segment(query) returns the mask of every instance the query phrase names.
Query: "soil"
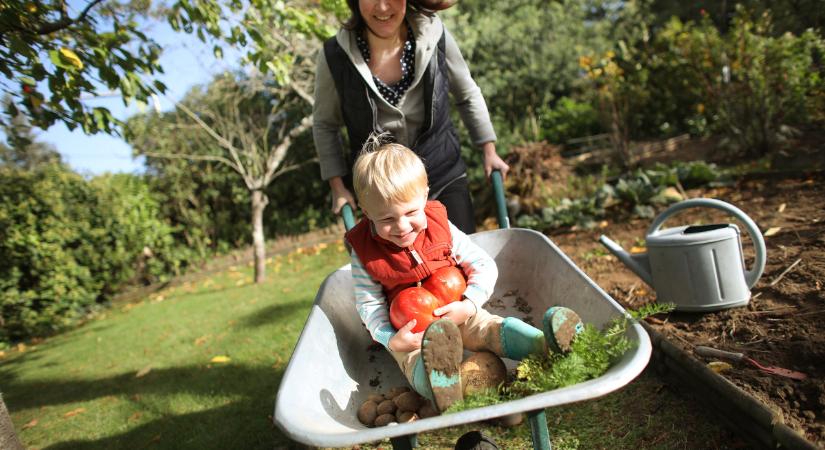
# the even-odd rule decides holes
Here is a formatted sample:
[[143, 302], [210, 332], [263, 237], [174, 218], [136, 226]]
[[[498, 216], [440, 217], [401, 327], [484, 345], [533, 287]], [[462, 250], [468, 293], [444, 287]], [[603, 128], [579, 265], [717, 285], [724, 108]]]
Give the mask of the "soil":
[[[752, 298], [748, 305], [721, 311], [704, 313], [671, 313], [646, 319], [650, 324], [673, 343], [703, 362], [713, 361], [695, 355], [693, 347], [701, 345], [744, 354], [765, 365], [776, 366], [806, 373], [807, 379], [799, 381], [767, 373], [744, 363], [733, 363], [722, 375], [778, 413], [784, 422], [814, 443], [825, 446], [825, 280], [825, 173], [820, 165], [825, 161], [825, 150], [814, 148], [798, 149], [792, 156], [788, 152], [778, 153], [769, 172], [746, 175], [731, 186], [687, 190], [689, 198], [706, 197], [717, 198], [736, 205], [755, 221], [766, 236], [767, 262], [764, 273], [752, 290]], [[625, 307], [635, 309], [656, 299], [655, 292], [596, 241], [601, 233], [622, 244], [627, 250], [640, 245], [651, 220], [634, 218], [622, 213], [616, 213], [592, 230], [567, 229], [554, 232], [548, 236], [590, 277]], [[667, 221], [669, 226], [737, 222], [716, 210], [696, 209], [685, 211]], [[746, 263], [751, 268], [754, 251], [746, 236], [743, 240]], [[688, 160], [683, 153], [676, 152], [681, 159]]]

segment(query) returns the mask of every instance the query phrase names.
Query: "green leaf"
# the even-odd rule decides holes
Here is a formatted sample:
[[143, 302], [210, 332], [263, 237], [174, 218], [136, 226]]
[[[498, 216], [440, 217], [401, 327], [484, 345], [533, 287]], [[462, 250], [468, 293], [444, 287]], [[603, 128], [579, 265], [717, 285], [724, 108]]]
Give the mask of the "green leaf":
[[218, 59], [222, 59], [223, 55], [223, 53], [221, 47], [217, 45], [215, 45], [213, 49], [213, 52], [216, 58]]

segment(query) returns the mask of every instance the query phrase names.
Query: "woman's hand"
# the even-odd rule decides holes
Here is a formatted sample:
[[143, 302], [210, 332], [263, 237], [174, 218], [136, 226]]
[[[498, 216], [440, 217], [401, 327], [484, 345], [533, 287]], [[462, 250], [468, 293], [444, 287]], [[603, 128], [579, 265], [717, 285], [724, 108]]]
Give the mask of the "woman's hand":
[[457, 325], [462, 325], [470, 318], [476, 314], [476, 306], [469, 300], [465, 299], [465, 300], [453, 302], [435, 309], [432, 313], [436, 316], [449, 319]]
[[412, 319], [400, 329], [397, 332], [390, 340], [388, 344], [389, 349], [395, 352], [408, 352], [420, 349], [423, 336], [423, 331], [418, 333], [414, 333], [410, 330], [416, 325], [416, 320]]
[[353, 212], [355, 212], [356, 206], [355, 198], [349, 190], [345, 186], [341, 177], [334, 177], [329, 179], [329, 183], [332, 193], [332, 202], [331, 209], [334, 214], [339, 214], [342, 208], [345, 204], [349, 204], [353, 208]]
[[506, 175], [509, 170], [509, 166], [500, 158], [496, 152], [495, 143], [493, 142], [487, 142], [482, 145], [482, 147], [484, 158], [484, 168], [486, 176], [490, 177], [493, 170], [500, 170], [503, 180], [506, 179]]

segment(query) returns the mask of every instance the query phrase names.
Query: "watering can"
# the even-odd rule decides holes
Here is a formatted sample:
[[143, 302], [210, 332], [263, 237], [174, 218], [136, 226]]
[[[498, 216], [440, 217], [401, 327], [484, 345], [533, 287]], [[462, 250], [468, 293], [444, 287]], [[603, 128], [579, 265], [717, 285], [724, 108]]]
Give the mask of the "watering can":
[[[630, 254], [604, 235], [598, 240], [626, 265], [656, 291], [657, 298], [663, 301], [674, 303], [677, 311], [706, 312], [747, 305], [751, 295], [750, 288], [754, 286], [763, 273], [766, 260], [766, 247], [760, 230], [750, 217], [733, 205], [716, 199], [699, 198], [683, 201], [671, 206], [654, 219], [647, 232], [646, 239], [647, 253]], [[689, 226], [661, 229], [662, 224], [671, 216], [687, 208], [707, 207], [721, 210], [734, 216], [744, 224], [756, 250], [755, 260], [751, 271], [745, 268], [739, 229], [736, 224], [718, 224]]]

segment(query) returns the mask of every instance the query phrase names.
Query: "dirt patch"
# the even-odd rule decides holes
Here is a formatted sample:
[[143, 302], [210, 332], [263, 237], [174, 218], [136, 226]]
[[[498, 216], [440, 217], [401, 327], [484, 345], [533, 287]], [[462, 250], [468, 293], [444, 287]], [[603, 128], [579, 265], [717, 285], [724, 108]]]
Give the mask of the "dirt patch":
[[[730, 187], [711, 189], [694, 189], [687, 192], [690, 197], [713, 197], [734, 204], [750, 216], [764, 232], [773, 229], [766, 239], [767, 263], [763, 276], [752, 290], [753, 298], [747, 306], [711, 313], [672, 313], [664, 317], [649, 319], [651, 325], [692, 355], [694, 346], [702, 345], [745, 354], [763, 364], [801, 371], [809, 376], [805, 381], [798, 381], [773, 375], [742, 363], [722, 372], [724, 376], [780, 414], [785, 423], [819, 445], [825, 444], [825, 281], [825, 185], [822, 172], [807, 175], [790, 173], [749, 176]], [[602, 233], [621, 243], [628, 250], [642, 239], [650, 221], [634, 219], [614, 223], [610, 220], [602, 223], [600, 229], [571, 231], [550, 236], [592, 279], [626, 307], [635, 308], [655, 300], [655, 292], [613, 256], [607, 253], [596, 240]], [[668, 226], [696, 223], [727, 223], [735, 220], [715, 210], [697, 209], [684, 212], [668, 221]], [[753, 260], [753, 249], [746, 238], [743, 243], [748, 268]], [[706, 358], [697, 357], [700, 361], [709, 362]]]

